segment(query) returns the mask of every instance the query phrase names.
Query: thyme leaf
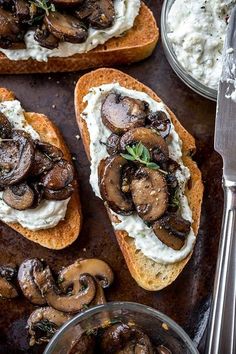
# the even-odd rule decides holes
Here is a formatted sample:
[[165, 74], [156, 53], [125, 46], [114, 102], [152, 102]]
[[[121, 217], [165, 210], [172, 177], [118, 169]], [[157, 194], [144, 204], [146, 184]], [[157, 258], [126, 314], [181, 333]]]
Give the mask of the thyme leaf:
[[171, 207], [175, 207], [179, 208], [180, 204], [180, 201], [178, 195], [178, 190], [176, 189], [174, 194], [172, 198], [171, 199], [170, 205]]
[[122, 152], [120, 155], [127, 160], [132, 161], [136, 161], [144, 165], [149, 168], [154, 170], [158, 170], [164, 174], [167, 174], [167, 172], [161, 169], [159, 165], [154, 162], [151, 161], [151, 156], [149, 150], [140, 142], [137, 144], [135, 144], [131, 146], [126, 146], [127, 153], [123, 154]]
[[43, 12], [44, 10], [47, 16], [48, 16], [50, 12], [54, 12], [56, 11], [55, 6], [55, 5], [48, 0], [30, 0], [30, 3], [43, 10]]

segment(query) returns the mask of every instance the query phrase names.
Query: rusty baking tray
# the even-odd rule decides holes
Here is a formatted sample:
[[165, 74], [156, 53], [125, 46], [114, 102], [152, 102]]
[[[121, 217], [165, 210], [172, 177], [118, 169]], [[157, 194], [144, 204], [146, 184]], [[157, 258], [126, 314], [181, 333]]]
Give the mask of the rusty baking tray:
[[[89, 165], [81, 142], [76, 139], [78, 132], [74, 114], [73, 97], [74, 85], [82, 73], [9, 76], [0, 76], [0, 85], [12, 89], [27, 111], [41, 112], [49, 116], [59, 127], [76, 160], [84, 218], [82, 231], [77, 241], [70, 247], [62, 251], [54, 251], [48, 250], [25, 239], [3, 224], [0, 224], [0, 264], [14, 263], [19, 264], [25, 259], [31, 257], [44, 258], [55, 272], [62, 266], [70, 264], [79, 257], [96, 257], [106, 260], [113, 268], [115, 275], [115, 281], [111, 288], [106, 292], [108, 300], [123, 300], [139, 302], [153, 307], [165, 313], [172, 318], [185, 329], [192, 339], [203, 346], [203, 334], [208, 316], [210, 297], [212, 291], [223, 205], [223, 194], [221, 188], [221, 174], [222, 166], [220, 158], [213, 150], [213, 141], [215, 104], [199, 96], [193, 92], [181, 82], [171, 69], [164, 55], [160, 41], [154, 53], [147, 61], [127, 67], [119, 68], [152, 88], [176, 114], [183, 125], [195, 136], [198, 150], [195, 158], [203, 174], [205, 189], [200, 231], [194, 253], [191, 260], [183, 272], [171, 286], [157, 293], [148, 292], [138, 287], [130, 275], [118, 246], [105, 210], [100, 200], [94, 196], [89, 184]], [[27, 319], [34, 307], [21, 296], [11, 301], [0, 300], [0, 354], [31, 353], [42, 353], [44, 348], [37, 346], [30, 349], [25, 327]], [[162, 1], [146, 1], [153, 11], [159, 25]]]

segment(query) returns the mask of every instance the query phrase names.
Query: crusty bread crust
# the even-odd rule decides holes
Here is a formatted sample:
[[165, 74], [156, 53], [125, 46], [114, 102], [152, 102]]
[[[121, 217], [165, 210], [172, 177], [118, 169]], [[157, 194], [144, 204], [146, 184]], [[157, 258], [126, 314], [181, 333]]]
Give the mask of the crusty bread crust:
[[[76, 240], [79, 234], [81, 228], [82, 216], [77, 183], [75, 183], [75, 189], [69, 202], [68, 205], [65, 219], [59, 222], [58, 225], [50, 229], [34, 231], [29, 230], [16, 223], [8, 223], [9, 226], [28, 239], [41, 245], [47, 248], [57, 250], [62, 249], [68, 246]], [[56, 146], [62, 150], [66, 159], [71, 161], [71, 155], [58, 129], [45, 115], [36, 113], [25, 113], [25, 117], [27, 121], [38, 133], [43, 141], [48, 142]], [[0, 88], [0, 101], [12, 100], [15, 98], [13, 93], [4, 88]]]
[[154, 18], [152, 13], [144, 3], [142, 3], [140, 12], [135, 21], [133, 28], [128, 31], [125, 35], [118, 38], [113, 38], [105, 43], [86, 53], [73, 55], [73, 56], [64, 58], [56, 57], [49, 58], [47, 62], [40, 62], [32, 59], [15, 61], [8, 59], [4, 54], [0, 53], [0, 73], [5, 74], [34, 73], [61, 72], [75, 71], [98, 67], [105, 66], [112, 66], [132, 63], [140, 61], [150, 56], [154, 49], [158, 40], [159, 32]]
[[[131, 274], [138, 284], [144, 289], [152, 291], [160, 290], [173, 282], [183, 269], [191, 257], [191, 254], [183, 260], [174, 264], [163, 265], [155, 262], [143, 255], [141, 251], [136, 249], [133, 238], [129, 237], [127, 233], [123, 231], [115, 231], [116, 237]], [[149, 88], [144, 85], [133, 78], [115, 69], [99, 69], [82, 76], [75, 87], [75, 107], [77, 120], [80, 130], [86, 152], [89, 159], [89, 150], [90, 138], [86, 123], [82, 118], [81, 114], [86, 106], [86, 102], [83, 102], [83, 98], [88, 92], [90, 88], [104, 84], [115, 82], [126, 88], [145, 92], [152, 98], [157, 101], [161, 101], [159, 97]], [[196, 164], [190, 157], [195, 150], [195, 140], [184, 128], [177, 119], [173, 112], [166, 106], [173, 123], [183, 143], [183, 163], [189, 168], [191, 175], [191, 182], [186, 187], [186, 193], [193, 216], [193, 222], [192, 226], [195, 234], [197, 234], [199, 226], [203, 193], [203, 186], [201, 177], [201, 173]], [[109, 215], [111, 220], [113, 216]]]

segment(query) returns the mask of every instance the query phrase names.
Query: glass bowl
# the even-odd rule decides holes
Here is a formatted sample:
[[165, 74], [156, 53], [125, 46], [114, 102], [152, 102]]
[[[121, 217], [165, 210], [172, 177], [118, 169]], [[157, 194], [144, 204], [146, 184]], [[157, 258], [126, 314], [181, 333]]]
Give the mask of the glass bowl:
[[169, 12], [175, 0], [165, 0], [162, 7], [161, 18], [161, 34], [164, 51], [168, 61], [172, 68], [178, 76], [186, 85], [199, 94], [211, 100], [216, 101], [217, 97], [217, 90], [211, 88], [203, 84], [190, 75], [183, 67], [178, 60], [172, 45], [168, 37], [168, 32], [169, 32], [167, 20]]
[[181, 327], [168, 317], [158, 311], [144, 305], [127, 302], [112, 302], [105, 305], [100, 305], [87, 310], [82, 313], [77, 315], [63, 326], [60, 329], [54, 336], [46, 348], [44, 354], [68, 354], [72, 346], [81, 335], [84, 332], [95, 330], [109, 321], [115, 322], [116, 321], [127, 323], [131, 321], [144, 330], [144, 331], [156, 346], [162, 344], [172, 351], [172, 354], [200, 354], [191, 340]]

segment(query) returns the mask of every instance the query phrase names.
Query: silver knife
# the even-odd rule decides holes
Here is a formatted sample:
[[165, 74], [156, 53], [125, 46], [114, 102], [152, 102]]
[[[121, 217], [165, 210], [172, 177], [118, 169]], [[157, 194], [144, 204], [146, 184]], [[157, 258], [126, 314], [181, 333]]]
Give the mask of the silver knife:
[[229, 22], [225, 42], [223, 54], [223, 68], [218, 93], [217, 107], [215, 129], [215, 150], [220, 153], [223, 159], [223, 170], [224, 206], [224, 210], [216, 271], [214, 289], [209, 323], [207, 344], [205, 350], [205, 354], [236, 354], [236, 8], [233, 9]]

